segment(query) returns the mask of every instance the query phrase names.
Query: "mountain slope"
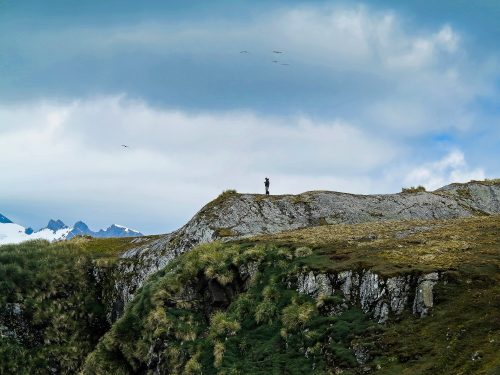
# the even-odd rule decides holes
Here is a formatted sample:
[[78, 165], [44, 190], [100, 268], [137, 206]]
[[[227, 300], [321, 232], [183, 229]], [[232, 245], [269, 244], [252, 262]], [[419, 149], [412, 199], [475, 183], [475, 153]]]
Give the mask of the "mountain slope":
[[500, 226], [498, 212], [500, 182], [483, 181], [449, 186], [432, 193], [361, 196], [330, 192], [311, 192], [295, 196], [272, 196], [226, 193], [207, 205], [178, 231], [166, 235], [119, 239], [77, 238], [56, 243], [36, 242], [0, 247], [0, 373], [74, 374], [80, 370], [87, 374], [235, 373], [390, 374], [495, 374], [499, 371], [498, 282]]
[[170, 262], [167, 267], [150, 278], [86, 361], [82, 373], [86, 375], [103, 374], [394, 374], [418, 375], [431, 374], [497, 374], [500, 369], [499, 269], [500, 265], [500, 215], [446, 220], [397, 221], [357, 224], [327, 225], [259, 237], [236, 242], [204, 244]]
[[431, 192], [405, 193], [381, 195], [360, 195], [323, 191], [308, 192], [298, 195], [269, 196], [248, 194], [225, 193], [205, 206], [185, 225], [176, 231], [163, 236], [156, 241], [127, 251], [122, 258], [134, 261], [125, 263], [123, 270], [125, 283], [117, 282], [117, 305], [123, 306], [148, 276], [161, 269], [177, 256], [199, 244], [206, 243], [219, 239], [225, 241], [261, 234], [270, 234], [290, 230], [325, 224], [375, 222], [393, 220], [424, 219], [447, 219], [500, 213], [500, 179], [490, 181], [475, 181], [464, 184], [453, 184]]

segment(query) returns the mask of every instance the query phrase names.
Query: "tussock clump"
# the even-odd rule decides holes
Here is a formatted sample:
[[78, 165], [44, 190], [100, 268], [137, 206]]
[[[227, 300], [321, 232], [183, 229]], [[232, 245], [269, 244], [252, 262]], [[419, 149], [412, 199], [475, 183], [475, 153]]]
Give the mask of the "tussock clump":
[[426, 192], [426, 188], [423, 186], [420, 185], [416, 187], [402, 188], [402, 193], [408, 194], [412, 194], [422, 192]]
[[311, 248], [304, 246], [300, 247], [295, 250], [295, 257], [299, 258], [304, 257], [306, 257], [312, 255], [313, 253]]

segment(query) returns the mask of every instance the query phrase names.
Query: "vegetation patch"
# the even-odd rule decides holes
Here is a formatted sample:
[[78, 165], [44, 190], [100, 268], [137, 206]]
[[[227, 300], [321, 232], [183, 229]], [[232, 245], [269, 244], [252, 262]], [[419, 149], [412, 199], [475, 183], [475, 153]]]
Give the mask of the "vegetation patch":
[[[224, 243], [216, 242], [199, 246], [173, 260], [168, 266], [151, 277], [136, 294], [120, 319], [110, 326], [106, 318], [109, 294], [118, 276], [114, 273], [118, 255], [132, 246], [131, 239], [80, 239], [52, 244], [42, 241], [0, 247], [0, 374], [146, 374], [150, 373], [181, 374], [402, 374], [406, 375], [445, 374], [497, 374], [499, 370], [499, 282], [500, 216], [489, 216], [437, 221], [405, 221], [379, 222], [350, 225], [327, 225]], [[341, 294], [313, 297], [297, 293], [293, 278], [310, 270], [330, 273], [371, 269], [382, 277], [439, 271], [442, 279], [434, 289], [434, 307], [426, 318], [417, 318], [409, 311], [382, 326], [369, 319], [357, 305], [348, 305]]]
[[500, 183], [500, 178], [496, 178], [497, 179], [474, 180], [471, 180], [471, 182], [480, 184], [488, 186], [499, 185]]
[[413, 186], [408, 188], [402, 188], [402, 193], [409, 194], [419, 193], [422, 192], [426, 192], [426, 188], [423, 186], [420, 185], [416, 187]]
[[[155, 368], [161, 373], [244, 374], [331, 374], [335, 373], [352, 374], [368, 373], [385, 374], [494, 374], [498, 369], [498, 282], [500, 217], [489, 217], [442, 221], [419, 221], [325, 226], [294, 231], [232, 243], [203, 245], [180, 257], [153, 278], [139, 293], [123, 317], [112, 328], [86, 362], [83, 374], [100, 374], [106, 369], [125, 374], [146, 372]], [[357, 306], [345, 306], [343, 299], [337, 296], [313, 298], [298, 294], [287, 280], [305, 269], [336, 271], [368, 268], [385, 275], [441, 270], [447, 282], [438, 285], [436, 292], [436, 305], [431, 315], [421, 320], [408, 313], [384, 326], [371, 321]], [[241, 279], [247, 272], [254, 264], [255, 274], [247, 280]], [[151, 358], [163, 358], [158, 362], [151, 362]], [[482, 308], [469, 311], [476, 304]], [[371, 237], [369, 243], [361, 239]], [[210, 288], [215, 281], [218, 288]]]
[[72, 374], [78, 370], [87, 354], [92, 351], [99, 339], [110, 327], [106, 313], [108, 291], [113, 289], [114, 269], [118, 255], [132, 246], [132, 238], [95, 239], [76, 238], [72, 240], [52, 243], [40, 240], [27, 242], [17, 245], [8, 245], [0, 246], [0, 374], [47, 374], [51, 373]]
[[[178, 258], [141, 290], [123, 316], [112, 328], [86, 362], [83, 374], [99, 374], [109, 368], [115, 373], [136, 373], [147, 370], [151, 364], [151, 353], [160, 358], [173, 358], [168, 361], [160, 361], [157, 365], [161, 373], [186, 373], [194, 369], [204, 374], [256, 374], [281, 373], [296, 374], [305, 373], [328, 374], [331, 366], [336, 363], [350, 367], [356, 364], [355, 358], [349, 348], [351, 340], [374, 324], [355, 307], [337, 316], [322, 315], [315, 299], [297, 293], [285, 282], [295, 266], [293, 250], [283, 247], [255, 244], [250, 247], [243, 244], [224, 245], [219, 242], [201, 246]], [[209, 291], [215, 281], [222, 286], [228, 301], [222, 306], [214, 304], [214, 295], [207, 297], [206, 289], [197, 290], [197, 286], [206, 285]], [[260, 272], [249, 283], [238, 279], [241, 267], [251, 263], [259, 265]], [[191, 295], [189, 305], [176, 302], [183, 299], [183, 295]], [[301, 249], [300, 254], [306, 256], [307, 251]], [[339, 303], [334, 299], [325, 303]], [[180, 336], [179, 331], [187, 333]]]
[[230, 228], [219, 228], [215, 229], [215, 234], [216, 236], [221, 238], [226, 237], [230, 237], [237, 236], [238, 234]]

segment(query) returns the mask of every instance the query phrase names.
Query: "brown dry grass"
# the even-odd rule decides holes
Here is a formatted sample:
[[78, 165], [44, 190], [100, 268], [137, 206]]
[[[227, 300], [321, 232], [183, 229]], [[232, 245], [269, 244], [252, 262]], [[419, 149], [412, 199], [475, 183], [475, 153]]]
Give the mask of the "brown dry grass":
[[314, 249], [318, 259], [311, 259], [311, 266], [315, 264], [320, 268], [338, 269], [356, 264], [366, 265], [385, 273], [391, 273], [411, 269], [436, 270], [451, 269], [464, 264], [485, 265], [495, 265], [500, 268], [500, 216], [489, 216], [435, 221], [429, 220], [397, 221], [355, 224], [326, 225], [281, 233], [276, 235], [255, 237], [258, 241], [297, 246], [308, 246]]

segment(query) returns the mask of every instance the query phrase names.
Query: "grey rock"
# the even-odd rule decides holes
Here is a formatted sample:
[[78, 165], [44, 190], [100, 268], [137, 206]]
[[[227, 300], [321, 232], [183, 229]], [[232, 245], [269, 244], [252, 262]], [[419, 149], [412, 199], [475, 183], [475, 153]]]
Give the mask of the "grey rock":
[[389, 296], [390, 308], [396, 315], [400, 315], [403, 311], [408, 302], [410, 287], [410, 277], [406, 276], [401, 276], [397, 277], [393, 277], [386, 280], [386, 285]]
[[413, 305], [413, 313], [422, 317], [428, 316], [430, 310], [433, 306], [433, 288], [439, 279], [439, 276], [437, 272], [433, 272], [418, 278], [417, 285], [415, 293], [415, 297]]
[[332, 284], [327, 275], [323, 274], [319, 274], [315, 275], [311, 270], [311, 272], [304, 274], [298, 276], [298, 287], [297, 289], [299, 293], [305, 294], [317, 297], [321, 295], [326, 296], [332, 295], [333, 291], [332, 288]]
[[[431, 273], [419, 276], [408, 275], [384, 278], [370, 270], [348, 270], [334, 274], [316, 273], [312, 271], [304, 272], [296, 276], [296, 291], [314, 297], [324, 295], [329, 296], [334, 294], [336, 290], [343, 296], [345, 303], [324, 309], [334, 315], [346, 309], [349, 305], [359, 305], [362, 310], [380, 323], [386, 323], [391, 316], [396, 317], [402, 314], [405, 309], [411, 309], [416, 316], [425, 317], [433, 306], [433, 288], [439, 279], [438, 273]], [[410, 290], [415, 290], [414, 299], [410, 305]]]
[[357, 297], [358, 293], [359, 279], [358, 274], [354, 273], [354, 275], [352, 271], [343, 271], [338, 274], [337, 279], [340, 284], [340, 288], [343, 293], [344, 297], [349, 301], [354, 299]]
[[369, 361], [370, 357], [368, 349], [359, 344], [355, 344], [352, 348], [355, 357], [357, 362], [360, 366], [365, 364]]
[[[270, 234], [328, 223], [357, 223], [390, 220], [423, 219], [444, 219], [468, 217], [478, 214], [500, 213], [500, 184], [486, 185], [479, 182], [473, 182], [466, 184], [453, 184], [434, 191], [411, 194], [361, 195], [323, 191], [308, 192], [298, 195], [267, 196], [251, 194], [234, 194], [215, 200], [204, 207], [186, 224], [178, 230], [162, 236], [151, 243], [145, 244], [138, 243], [136, 247], [121, 255], [124, 261], [120, 266], [123, 276], [116, 284], [118, 304], [124, 305], [150, 275], [165, 267], [174, 258], [200, 244], [216, 240], [227, 241], [262, 234]], [[342, 281], [339, 285], [347, 299], [356, 299], [360, 290], [357, 286], [360, 282], [353, 274], [337, 275]], [[383, 293], [377, 289], [367, 289], [363, 287], [365, 303], [374, 302], [375, 293]], [[405, 291], [401, 297], [396, 296], [386, 301], [390, 310], [394, 304], [405, 303]], [[232, 236], [220, 237], [218, 229], [229, 229]], [[383, 305], [379, 305], [378, 310], [384, 317], [386, 309]]]

